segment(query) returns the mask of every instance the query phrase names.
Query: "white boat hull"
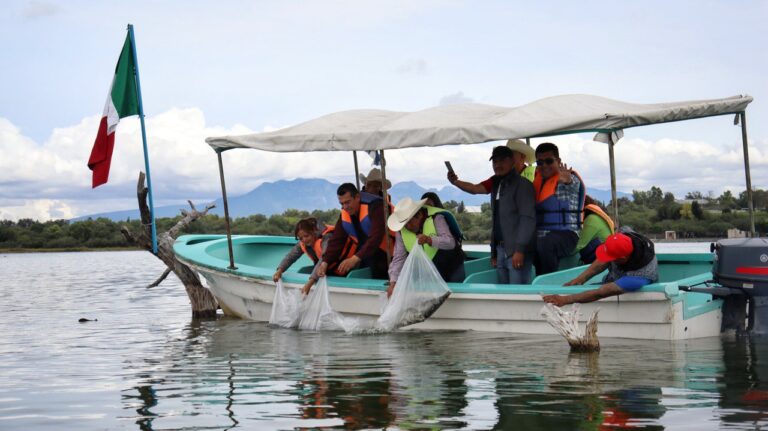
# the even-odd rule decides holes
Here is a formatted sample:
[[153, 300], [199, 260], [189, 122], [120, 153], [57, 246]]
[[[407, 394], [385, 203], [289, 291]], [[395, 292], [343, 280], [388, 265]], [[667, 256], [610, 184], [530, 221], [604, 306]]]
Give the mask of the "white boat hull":
[[[582, 317], [590, 315], [593, 310], [600, 308], [598, 336], [605, 337], [663, 340], [677, 340], [716, 336], [720, 335], [722, 315], [720, 308], [716, 306], [704, 313], [684, 318], [683, 301], [674, 301], [661, 292], [640, 292], [609, 298], [581, 306]], [[539, 295], [521, 294], [478, 294], [454, 293], [433, 316], [424, 322], [408, 327], [408, 329], [441, 330], [469, 330], [531, 334], [557, 334], [540, 314], [543, 303]], [[270, 316], [276, 285], [270, 280], [247, 278], [187, 263], [202, 274], [225, 314], [256, 321], [267, 322]], [[342, 314], [372, 321], [378, 317], [382, 301], [380, 291], [329, 286], [331, 306]], [[302, 288], [299, 284], [284, 283], [285, 288]]]

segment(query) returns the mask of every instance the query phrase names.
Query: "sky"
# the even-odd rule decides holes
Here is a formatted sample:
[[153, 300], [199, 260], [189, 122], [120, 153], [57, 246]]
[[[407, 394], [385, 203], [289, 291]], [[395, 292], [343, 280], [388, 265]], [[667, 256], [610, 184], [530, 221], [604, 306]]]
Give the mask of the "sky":
[[[135, 118], [122, 119], [118, 128], [109, 183], [93, 190], [87, 163], [128, 23], [134, 24], [147, 131], [155, 205], [212, 200], [220, 196], [216, 155], [205, 142], [205, 137], [275, 130], [337, 111], [365, 108], [412, 112], [442, 104], [472, 102], [514, 107], [559, 94], [591, 94], [635, 103], [655, 103], [749, 94], [756, 100], [746, 109], [753, 188], [768, 188], [768, 38], [764, 29], [768, 20], [768, 1], [557, 1], [539, 2], [495, 1], [148, 1], [9, 1], [0, 7], [0, 219], [57, 219], [134, 208], [137, 174], [144, 169], [139, 121]], [[627, 192], [658, 186], [680, 198], [688, 191], [720, 192], [745, 190], [741, 131], [730, 116], [627, 130], [616, 147], [617, 189]], [[275, 154], [252, 150], [234, 150], [223, 153], [228, 195], [242, 195], [262, 183], [295, 178], [323, 178], [336, 182], [355, 180], [351, 153]], [[461, 179], [480, 182], [492, 174], [488, 158], [494, 143], [387, 151], [387, 174], [394, 182], [415, 181], [425, 187], [446, 186], [444, 160], [450, 160]], [[610, 189], [607, 146], [592, 141], [592, 135], [572, 135], [547, 139], [559, 145], [563, 161], [577, 170], [590, 188]], [[371, 167], [363, 154], [361, 170]]]

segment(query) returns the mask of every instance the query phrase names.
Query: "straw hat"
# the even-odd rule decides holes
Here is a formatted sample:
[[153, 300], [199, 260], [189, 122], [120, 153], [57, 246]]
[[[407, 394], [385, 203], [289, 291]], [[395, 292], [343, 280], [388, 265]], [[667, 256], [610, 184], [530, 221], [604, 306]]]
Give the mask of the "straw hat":
[[391, 231], [400, 231], [405, 225], [424, 205], [427, 200], [426, 198], [414, 202], [410, 197], [406, 197], [396, 204], [393, 212], [389, 217], [387, 221], [387, 225]]
[[[382, 182], [382, 175], [381, 170], [377, 168], [372, 168], [367, 177], [363, 174], [358, 174], [362, 185], [370, 181], [375, 181]], [[387, 189], [391, 188], [392, 186], [391, 182], [387, 179], [384, 188]]]
[[527, 163], [531, 164], [531, 163], [535, 162], [535, 150], [530, 146], [521, 140], [517, 139], [511, 139], [507, 141], [506, 146], [512, 150], [520, 153], [524, 155]]

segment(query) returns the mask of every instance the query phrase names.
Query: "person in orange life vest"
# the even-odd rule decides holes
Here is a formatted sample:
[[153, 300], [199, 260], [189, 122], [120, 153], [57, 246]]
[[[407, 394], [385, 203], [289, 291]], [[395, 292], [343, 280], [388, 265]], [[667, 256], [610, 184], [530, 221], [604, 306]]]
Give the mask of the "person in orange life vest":
[[383, 201], [382, 197], [359, 191], [354, 184], [344, 183], [337, 190], [338, 199], [341, 206], [341, 214], [336, 224], [317, 273], [319, 277], [325, 276], [329, 267], [338, 264], [337, 273], [344, 275], [354, 268], [363, 267], [370, 267], [373, 278], [386, 279], [388, 265], [387, 261], [384, 216], [382, 205]]
[[582, 285], [587, 282], [593, 277], [607, 269], [609, 269], [599, 288], [585, 291], [570, 295], [548, 295], [542, 297], [544, 301], [560, 307], [574, 302], [583, 303], [592, 302], [604, 298], [638, 290], [648, 284], [658, 281], [658, 262], [656, 257], [653, 243], [645, 237], [629, 229], [622, 232], [610, 235], [596, 250], [596, 260], [576, 278], [564, 284], [564, 286]]
[[585, 196], [584, 217], [584, 221], [579, 235], [579, 239], [574, 251], [580, 254], [581, 261], [585, 264], [591, 264], [595, 259], [595, 251], [599, 245], [603, 243], [614, 231], [614, 222], [590, 195]]
[[[522, 177], [532, 182], [534, 181], [535, 167], [533, 164], [535, 157], [534, 150], [522, 141], [518, 139], [511, 139], [507, 141], [506, 146], [513, 151], [512, 159], [514, 168]], [[493, 184], [493, 176], [479, 183], [475, 184], [460, 180], [455, 173], [449, 171], [447, 177], [450, 183], [454, 185], [463, 191], [472, 194], [490, 194]]]
[[389, 287], [386, 295], [391, 296], [408, 255], [413, 248], [421, 246], [432, 261], [443, 279], [447, 282], [461, 282], [465, 279], [464, 260], [464, 254], [461, 248], [461, 242], [462, 235], [457, 222], [450, 212], [441, 208], [429, 206], [425, 206], [426, 198], [416, 201], [406, 197], [397, 204], [393, 213], [388, 219], [387, 224], [390, 230], [397, 232], [396, 237], [393, 257], [389, 269]]
[[333, 231], [333, 227], [329, 226], [325, 228], [322, 232], [318, 229], [318, 224], [316, 218], [310, 217], [299, 221], [296, 225], [294, 233], [298, 243], [288, 253], [279, 264], [276, 271], [273, 276], [273, 281], [276, 282], [281, 278], [282, 274], [305, 253], [314, 262], [315, 266], [306, 283], [302, 289], [304, 295], [308, 294], [311, 288], [318, 279], [317, 272], [319, 268], [321, 258]]
[[537, 276], [557, 271], [560, 259], [571, 254], [578, 241], [585, 191], [585, 186], [578, 174], [560, 160], [558, 147], [552, 143], [542, 143], [536, 149], [537, 168], [533, 184], [536, 194], [537, 236], [536, 255], [534, 260]]

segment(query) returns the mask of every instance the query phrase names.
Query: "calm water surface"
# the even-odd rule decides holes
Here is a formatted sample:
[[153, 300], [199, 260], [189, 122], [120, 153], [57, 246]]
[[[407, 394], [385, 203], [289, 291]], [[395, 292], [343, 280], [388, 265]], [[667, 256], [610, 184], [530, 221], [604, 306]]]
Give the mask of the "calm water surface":
[[[273, 329], [263, 324], [225, 318], [207, 321], [191, 321], [186, 296], [179, 282], [171, 278], [155, 289], [143, 288], [163, 271], [162, 264], [145, 251], [0, 255], [0, 299], [0, 430], [33, 429], [80, 430], [121, 429], [243, 429], [266, 430], [315, 429], [691, 429], [757, 429], [768, 425], [768, 342], [763, 339], [711, 338], [678, 343], [604, 339], [600, 355], [569, 354], [567, 344], [558, 337], [536, 337], [474, 332], [418, 332], [365, 336]], [[77, 323], [80, 317], [95, 318], [97, 322]]]

